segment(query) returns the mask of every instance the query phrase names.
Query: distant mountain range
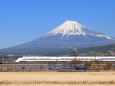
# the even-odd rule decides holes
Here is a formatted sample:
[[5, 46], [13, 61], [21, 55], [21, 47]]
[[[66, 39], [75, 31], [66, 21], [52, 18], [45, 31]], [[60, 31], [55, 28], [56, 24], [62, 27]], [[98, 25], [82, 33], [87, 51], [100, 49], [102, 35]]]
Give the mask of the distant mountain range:
[[107, 45], [99, 46], [86, 48], [78, 49], [78, 51], [79, 55], [83, 56], [83, 54], [89, 56], [87, 55], [92, 55], [90, 54], [97, 56], [115, 56], [115, 44], [109, 44]]
[[44, 52], [51, 51], [51, 52], [55, 51], [66, 50], [72, 49], [76, 47], [76, 48], [80, 48], [91, 47], [105, 45], [115, 43], [115, 39], [114, 38], [99, 32], [93, 31], [89, 29], [75, 21], [65, 21], [65, 22], [56, 28], [39, 38], [27, 43], [22, 44], [17, 46], [12, 47], [3, 49], [0, 50], [0, 52], [42, 52], [40, 51]]
[[[115, 44], [110, 44], [106, 45], [93, 47], [83, 48], [77, 49], [78, 56], [115, 56]], [[63, 55], [72, 56], [73, 54], [73, 49], [69, 50], [56, 52], [42, 53], [42, 55], [50, 55], [48, 56], [54, 55], [52, 56], [58, 55], [62, 56]], [[40, 54], [40, 53], [39, 52], [39, 54]]]

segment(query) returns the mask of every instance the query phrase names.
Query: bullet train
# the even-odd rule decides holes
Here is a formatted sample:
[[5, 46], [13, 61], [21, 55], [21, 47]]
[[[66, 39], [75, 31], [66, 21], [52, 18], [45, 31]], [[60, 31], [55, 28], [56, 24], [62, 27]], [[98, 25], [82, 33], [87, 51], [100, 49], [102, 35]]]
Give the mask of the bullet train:
[[52, 57], [48, 56], [50, 57], [46, 56], [24, 56], [22, 57], [17, 59], [15, 62], [35, 62], [39, 61], [43, 62], [48, 61], [65, 61], [63, 62], [68, 61], [70, 61], [74, 59], [76, 59], [80, 61], [90, 61], [94, 60], [107, 61], [115, 61], [115, 56], [95, 56], [97, 57], [93, 56], [85, 56], [84, 57], [82, 56], [83, 57], [79, 56], [74, 57], [76, 56], [72, 56], [64, 57], [65, 56], [55, 57], [57, 56]]

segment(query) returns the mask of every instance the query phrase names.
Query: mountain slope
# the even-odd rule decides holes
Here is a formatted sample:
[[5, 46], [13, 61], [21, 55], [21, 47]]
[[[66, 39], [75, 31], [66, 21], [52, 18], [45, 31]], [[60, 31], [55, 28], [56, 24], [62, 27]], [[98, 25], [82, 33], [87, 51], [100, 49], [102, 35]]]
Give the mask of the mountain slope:
[[18, 51], [23, 52], [34, 52], [45, 51], [43, 52], [52, 51], [56, 51], [69, 49], [73, 49], [74, 47], [81, 48], [93, 46], [105, 45], [108, 44], [115, 43], [115, 39], [107, 35], [94, 31], [91, 30], [78, 23], [74, 21], [67, 21], [65, 22], [53, 30], [49, 32], [45, 35], [39, 38], [27, 43], [23, 44], [13, 47], [1, 50], [1, 51], [20, 52]]

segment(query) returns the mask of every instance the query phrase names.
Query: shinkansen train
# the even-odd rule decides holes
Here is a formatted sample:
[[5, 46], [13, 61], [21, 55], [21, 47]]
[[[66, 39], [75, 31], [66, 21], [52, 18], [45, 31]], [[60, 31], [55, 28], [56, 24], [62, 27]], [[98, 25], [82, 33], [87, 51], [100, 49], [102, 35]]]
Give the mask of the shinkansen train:
[[52, 57], [48, 56], [50, 57], [44, 56], [40, 57], [42, 56], [24, 56], [22, 57], [17, 59], [15, 62], [31, 62], [44, 61], [42, 62], [47, 61], [65, 61], [63, 62], [68, 61], [70, 61], [74, 59], [76, 59], [80, 61], [90, 61], [94, 60], [107, 61], [115, 61], [115, 56], [95, 56], [97, 57], [93, 56], [95, 57], [91, 56], [89, 56], [85, 57], [87, 56], [82, 57], [78, 56], [74, 57], [76, 56], [61, 57], [62, 56], [58, 57]]

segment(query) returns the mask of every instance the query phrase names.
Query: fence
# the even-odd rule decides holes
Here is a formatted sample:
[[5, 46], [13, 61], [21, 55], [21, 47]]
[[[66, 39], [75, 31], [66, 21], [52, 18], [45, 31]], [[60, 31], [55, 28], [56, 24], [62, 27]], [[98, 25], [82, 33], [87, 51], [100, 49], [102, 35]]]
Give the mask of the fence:
[[46, 66], [38, 65], [34, 66], [36, 65], [30, 66], [31, 65], [27, 66], [23, 66], [21, 65], [19, 66], [12, 66], [12, 70], [75, 70], [76, 68], [76, 66], [62, 66], [64, 65], [56, 66]]

